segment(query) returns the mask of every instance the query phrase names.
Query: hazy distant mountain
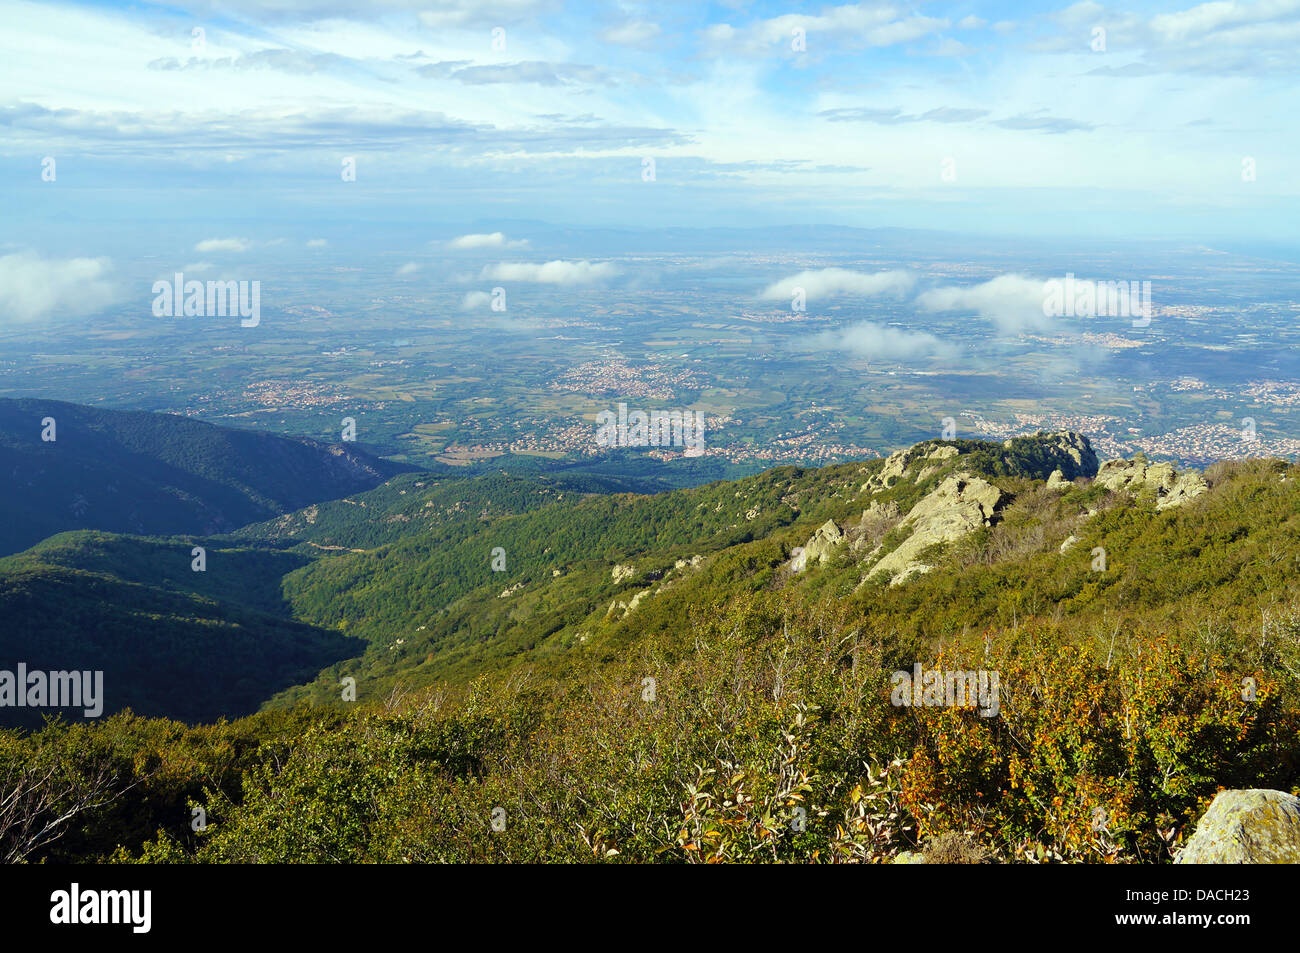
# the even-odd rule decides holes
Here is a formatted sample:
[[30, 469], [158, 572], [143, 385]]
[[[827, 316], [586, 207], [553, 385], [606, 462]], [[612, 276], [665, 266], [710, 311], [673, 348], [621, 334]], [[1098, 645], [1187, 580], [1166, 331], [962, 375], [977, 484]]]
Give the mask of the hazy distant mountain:
[[0, 478], [6, 490], [0, 498], [0, 554], [17, 552], [55, 533], [79, 528], [143, 534], [217, 534], [300, 507], [374, 487], [404, 468], [350, 447], [228, 428], [173, 415], [94, 408], [60, 401], [0, 399]]

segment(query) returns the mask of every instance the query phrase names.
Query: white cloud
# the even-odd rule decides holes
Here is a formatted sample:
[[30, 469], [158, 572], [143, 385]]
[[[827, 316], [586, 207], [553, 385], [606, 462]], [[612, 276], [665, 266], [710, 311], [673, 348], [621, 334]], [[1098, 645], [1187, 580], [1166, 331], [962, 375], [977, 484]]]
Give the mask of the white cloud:
[[200, 241], [195, 245], [194, 250], [200, 253], [222, 252], [241, 253], [246, 251], [252, 246], [249, 240], [241, 238], [214, 238]]
[[415, 262], [408, 262], [398, 268], [396, 274], [399, 276], [405, 276], [413, 274], [421, 270], [422, 264]]
[[714, 24], [702, 30], [701, 35], [709, 45], [716, 47], [734, 47], [752, 53], [764, 52], [778, 45], [786, 46], [790, 43], [793, 31], [802, 30], [807, 35], [830, 34], [837, 39], [852, 37], [860, 39], [870, 46], [881, 47], [905, 43], [947, 28], [952, 24], [950, 20], [923, 16], [900, 17], [901, 11], [888, 3], [858, 3], [825, 8], [819, 15], [786, 14], [754, 22], [740, 29], [725, 23]]
[[904, 294], [910, 290], [916, 280], [910, 273], [898, 270], [875, 273], [867, 273], [839, 268], [826, 268], [818, 270], [807, 270], [770, 284], [760, 295], [765, 299], [790, 299], [797, 288], [802, 288], [808, 300], [816, 300], [838, 294], [876, 295], [883, 294]]
[[328, 246], [328, 240], [321, 238], [314, 238], [309, 240], [308, 240], [306, 244], [308, 248], [320, 248]]
[[108, 275], [112, 263], [106, 258], [44, 259], [33, 253], [22, 252], [0, 257], [0, 320], [19, 322], [37, 320], [49, 317], [77, 317], [92, 314], [109, 306], [118, 297]]
[[[418, 15], [420, 22], [431, 30], [451, 27], [464, 28], [475, 24], [492, 26], [505, 22], [516, 22], [521, 18], [538, 12], [546, 6], [545, 0], [494, 0], [488, 4], [480, 0], [434, 0], [430, 2], [413, 3], [409, 0], [386, 0], [379, 8], [405, 8], [416, 6], [425, 8]], [[331, 13], [336, 12], [334, 5], [321, 0], [320, 5], [329, 9]], [[367, 5], [357, 6], [356, 11], [363, 10]]]
[[1252, 3], [1235, 2], [1235, 0], [1217, 0], [1198, 5], [1176, 13], [1154, 16], [1150, 22], [1153, 29], [1169, 40], [1175, 41], [1231, 27], [1274, 21], [1300, 12], [1300, 0], [1258, 0]]
[[660, 30], [658, 25], [650, 21], [636, 20], [603, 30], [599, 37], [605, 42], [620, 45], [636, 47], [645, 46], [659, 34]]
[[526, 239], [510, 240], [501, 232], [492, 233], [475, 233], [463, 235], [447, 241], [447, 247], [459, 250], [468, 250], [484, 248], [510, 248], [525, 247], [529, 244]]
[[1013, 274], [1006, 274], [974, 286], [950, 286], [933, 289], [922, 294], [917, 299], [917, 306], [926, 311], [972, 311], [985, 318], [994, 321], [1003, 332], [1015, 332], [1028, 328], [1042, 328], [1051, 324], [1051, 320], [1044, 315], [1044, 302], [1047, 288], [1044, 281]]
[[826, 349], [846, 350], [868, 358], [902, 361], [923, 356], [940, 356], [950, 353], [953, 349], [934, 335], [924, 332], [913, 332], [868, 322], [861, 322], [838, 331], [824, 333], [816, 339], [818, 345]]
[[590, 284], [604, 280], [619, 273], [613, 264], [606, 262], [593, 263], [586, 260], [575, 261], [555, 260], [543, 264], [529, 263], [503, 263], [483, 268], [482, 277], [496, 280], [534, 282], [546, 284], [569, 285]]
[[490, 306], [491, 302], [491, 295], [487, 292], [479, 291], [476, 291], [465, 294], [460, 305], [463, 310], [475, 310]]

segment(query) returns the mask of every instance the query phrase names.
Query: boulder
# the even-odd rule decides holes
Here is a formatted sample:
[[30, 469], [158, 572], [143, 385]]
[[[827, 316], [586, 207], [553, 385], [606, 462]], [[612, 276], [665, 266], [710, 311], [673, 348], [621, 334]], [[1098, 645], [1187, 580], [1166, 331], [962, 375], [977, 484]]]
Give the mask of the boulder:
[[1207, 490], [1208, 486], [1199, 474], [1191, 471], [1180, 474], [1168, 463], [1151, 464], [1140, 458], [1127, 460], [1109, 460], [1100, 467], [1095, 478], [1097, 484], [1114, 491], [1126, 491], [1136, 493], [1148, 487], [1155, 489], [1157, 510], [1163, 510], [1184, 504]]
[[901, 518], [900, 507], [895, 502], [882, 503], [874, 500], [863, 512], [857, 526], [857, 530], [850, 545], [855, 552], [859, 552], [875, 542]]
[[1263, 864], [1300, 863], [1300, 798], [1284, 792], [1266, 789], [1225, 790], [1218, 794], [1197, 824], [1195, 831], [1174, 861], [1179, 864]]
[[614, 583], [620, 583], [636, 576], [637, 572], [635, 566], [631, 564], [626, 565], [620, 564], [615, 564], [611, 571], [611, 576]]
[[896, 502], [882, 503], [874, 500], [863, 512], [859, 524], [860, 528], [865, 529], [891, 522], [899, 517], [901, 512]]
[[827, 520], [813, 535], [804, 546], [795, 550], [790, 567], [796, 572], [802, 572], [807, 566], [809, 562], [814, 560], [820, 564], [827, 561], [835, 547], [844, 541], [844, 534], [840, 527], [832, 520]]
[[1179, 506], [1207, 491], [1209, 486], [1199, 473], [1192, 472], [1183, 472], [1177, 479], [1165, 497], [1158, 502], [1156, 506], [1157, 511], [1162, 511], [1168, 508]]

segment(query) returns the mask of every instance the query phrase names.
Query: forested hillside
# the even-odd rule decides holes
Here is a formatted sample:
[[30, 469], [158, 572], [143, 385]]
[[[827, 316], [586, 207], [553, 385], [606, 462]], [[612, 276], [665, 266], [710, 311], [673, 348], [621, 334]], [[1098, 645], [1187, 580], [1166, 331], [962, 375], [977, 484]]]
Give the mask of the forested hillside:
[[[419, 473], [210, 540], [70, 534], [0, 563], [0, 612], [32, 619], [7, 658], [50, 640], [49, 665], [72, 656], [77, 626], [119, 604], [118, 631], [99, 640], [124, 666], [140, 643], [125, 628], [152, 619], [160, 632], [212, 631], [216, 642], [248, 635], [281, 663], [276, 678], [258, 669], [263, 710], [231, 723], [200, 725], [127, 714], [0, 736], [0, 773], [33, 778], [57, 763], [55, 805], [92, 789], [104, 806], [72, 811], [57, 842], [17, 850], [24, 857], [210, 862], [515, 860], [888, 862], [917, 849], [938, 860], [1168, 862], [1220, 787], [1300, 787], [1300, 468], [1282, 461], [1227, 462], [1197, 476], [1140, 459], [1102, 463], [1078, 434], [1047, 434], [999, 444], [932, 440], [882, 460], [815, 469], [779, 468], [753, 477], [650, 496], [595, 493], [583, 482], [493, 474], [463, 481]], [[898, 676], [917, 669], [993, 676], [996, 694], [979, 706], [899, 700]], [[215, 660], [198, 651], [167, 668], [168, 678], [208, 678]], [[207, 571], [190, 571], [191, 544], [207, 546]], [[307, 650], [338, 650], [308, 671]]]
[[[0, 668], [12, 671], [18, 662], [39, 671], [102, 671], [106, 714], [128, 707], [141, 715], [165, 715], [195, 723], [254, 712], [268, 696], [311, 677], [324, 666], [361, 652], [363, 644], [338, 632], [318, 628], [290, 619], [279, 592], [278, 578], [306, 560], [288, 553], [226, 548], [199, 539], [186, 541], [78, 532], [60, 534], [21, 554], [0, 559]], [[0, 724], [36, 727], [52, 709], [0, 707]], [[205, 546], [206, 572], [193, 571], [192, 543]], [[80, 709], [61, 713], [81, 721]]]
[[92, 529], [138, 534], [219, 533], [293, 509], [370, 488], [405, 468], [347, 446], [228, 428], [173, 415], [94, 408], [60, 401], [0, 399], [0, 469], [8, 490], [0, 499], [0, 555], [16, 552], [61, 530]]

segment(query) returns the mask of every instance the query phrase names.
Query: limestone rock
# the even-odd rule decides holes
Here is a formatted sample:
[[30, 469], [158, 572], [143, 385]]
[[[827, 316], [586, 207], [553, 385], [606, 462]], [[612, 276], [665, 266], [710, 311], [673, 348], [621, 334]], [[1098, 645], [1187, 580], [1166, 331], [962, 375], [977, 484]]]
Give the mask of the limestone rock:
[[637, 573], [635, 566], [631, 564], [626, 565], [620, 564], [615, 564], [612, 569], [611, 576], [614, 583], [619, 583], [635, 577]]
[[863, 512], [857, 526], [857, 531], [850, 545], [854, 552], [859, 552], [877, 540], [901, 518], [901, 511], [896, 502], [882, 503], [874, 500]]
[[1300, 863], [1300, 798], [1280, 791], [1264, 789], [1222, 791], [1218, 794], [1197, 824], [1195, 831], [1175, 860], [1179, 864], [1250, 864]]
[[1078, 537], [1072, 534], [1063, 541], [1058, 552], [1064, 553], [1072, 546], [1078, 542]]
[[1072, 485], [1071, 481], [1065, 479], [1062, 470], [1058, 468], [1051, 473], [1046, 484], [1047, 489], [1052, 490], [1063, 490], [1067, 489]]
[[1083, 476], [1091, 476], [1097, 472], [1098, 458], [1086, 436], [1072, 431], [1061, 431], [1047, 436], [1051, 441], [1054, 449], [1073, 463], [1072, 472], [1063, 469], [1063, 478], [1069, 480]]

